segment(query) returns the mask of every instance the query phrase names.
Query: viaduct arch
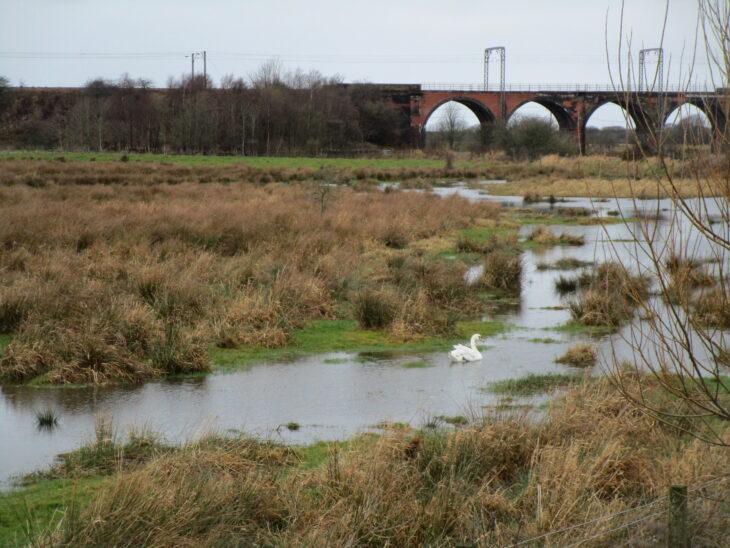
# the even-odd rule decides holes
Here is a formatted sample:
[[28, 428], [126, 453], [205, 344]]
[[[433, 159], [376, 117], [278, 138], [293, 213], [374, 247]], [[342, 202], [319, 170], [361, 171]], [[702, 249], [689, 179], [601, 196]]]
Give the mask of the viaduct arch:
[[647, 145], [651, 145], [653, 135], [663, 127], [669, 114], [684, 103], [692, 104], [704, 112], [711, 121], [715, 135], [722, 134], [728, 130], [727, 121], [730, 108], [730, 94], [724, 89], [706, 93], [672, 92], [633, 92], [629, 94], [620, 94], [613, 90], [583, 91], [557, 91], [549, 90], [500, 92], [496, 91], [456, 90], [423, 90], [420, 85], [367, 84], [377, 87], [384, 98], [389, 101], [392, 107], [403, 114], [403, 121], [408, 120], [408, 126], [403, 128], [403, 145], [421, 148], [425, 143], [425, 124], [438, 107], [449, 101], [455, 101], [469, 108], [477, 117], [481, 124], [507, 122], [517, 109], [531, 101], [546, 107], [555, 117], [561, 130], [572, 135], [581, 153], [586, 149], [585, 133], [587, 121], [596, 110], [607, 103], [613, 103], [623, 108], [634, 123], [637, 134]]

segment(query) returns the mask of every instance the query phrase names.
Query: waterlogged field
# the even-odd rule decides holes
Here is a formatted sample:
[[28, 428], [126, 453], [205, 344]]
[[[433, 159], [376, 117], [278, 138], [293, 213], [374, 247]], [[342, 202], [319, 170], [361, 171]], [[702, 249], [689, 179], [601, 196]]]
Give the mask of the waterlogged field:
[[[503, 179], [507, 167], [488, 163], [462, 165], [475, 180], [439, 187], [444, 161], [406, 163], [402, 160], [324, 161], [225, 159], [211, 166], [198, 157], [150, 158], [67, 155], [64, 162], [37, 154], [3, 153], [0, 174], [0, 441], [14, 450], [0, 452], [1, 481], [43, 469], [26, 487], [0, 496], [0, 541], [77, 546], [121, 543], [167, 545], [196, 544], [345, 545], [440, 545], [475, 541], [499, 546], [661, 497], [668, 482], [697, 485], [728, 470], [728, 451], [701, 444], [672, 427], [664, 430], [629, 406], [603, 376], [606, 364], [633, 357], [629, 326], [642, 300], [656, 298], [652, 280], [611, 266], [636, 260], [642, 237], [638, 221], [649, 218], [659, 232], [671, 202], [659, 199], [548, 200], [538, 182], [540, 170], [552, 170], [580, 184], [582, 172], [620, 172], [609, 159], [582, 165], [555, 160], [521, 167], [530, 196], [499, 197], [511, 183], [480, 183], [478, 178]], [[479, 363], [451, 363], [447, 350], [478, 332], [486, 338]], [[721, 539], [730, 519], [696, 525], [695, 539]], [[696, 250], [708, 260], [682, 280], [696, 285], [715, 268], [709, 248]], [[569, 532], [553, 538], [556, 546], [599, 531], [597, 524], [573, 537]], [[634, 530], [634, 539], [652, 539], [654, 521]], [[714, 322], [723, 315], [709, 304], [701, 312]], [[712, 515], [711, 503], [697, 502], [697, 515]], [[71, 500], [86, 510], [81, 514], [67, 512]], [[49, 469], [58, 453], [68, 453]]]

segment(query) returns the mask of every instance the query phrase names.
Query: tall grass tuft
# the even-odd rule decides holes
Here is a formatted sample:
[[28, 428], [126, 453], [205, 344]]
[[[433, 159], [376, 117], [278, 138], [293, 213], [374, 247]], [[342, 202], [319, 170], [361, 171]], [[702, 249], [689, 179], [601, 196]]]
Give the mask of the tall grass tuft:
[[585, 285], [585, 289], [574, 299], [567, 304], [574, 321], [584, 326], [606, 326], [617, 328], [632, 318], [635, 307], [645, 301], [648, 296], [649, 280], [641, 275], [634, 275], [620, 264], [613, 262], [607, 262], [599, 265], [594, 271]]
[[566, 231], [556, 235], [549, 227], [540, 225], [536, 228], [526, 237], [526, 241], [539, 245], [563, 245], [582, 246], [585, 242], [584, 237], [580, 235], [576, 235]]
[[500, 251], [495, 251], [486, 256], [483, 262], [484, 271], [479, 281], [480, 285], [486, 289], [501, 291], [513, 295], [519, 295], [521, 288], [521, 280], [523, 269], [522, 256], [510, 252]]
[[561, 363], [578, 367], [589, 367], [595, 364], [597, 357], [597, 351], [594, 345], [583, 343], [579, 343], [572, 346], [561, 356], [554, 360], [558, 363]]
[[396, 294], [385, 289], [379, 290], [364, 289], [358, 292], [353, 296], [352, 301], [355, 316], [360, 327], [364, 329], [384, 329], [389, 327], [393, 322], [396, 316], [398, 304]]
[[35, 416], [36, 414], [37, 425], [39, 429], [47, 429], [49, 430], [55, 428], [58, 424], [58, 416], [54, 410], [50, 409], [46, 409], [41, 411], [36, 411]]

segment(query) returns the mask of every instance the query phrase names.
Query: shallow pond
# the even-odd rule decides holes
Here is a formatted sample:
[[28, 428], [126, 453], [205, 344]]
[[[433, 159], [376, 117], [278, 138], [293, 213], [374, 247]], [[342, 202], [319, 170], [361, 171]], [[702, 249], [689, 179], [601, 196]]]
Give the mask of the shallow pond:
[[[500, 397], [483, 390], [491, 382], [530, 374], [577, 372], [574, 368], [555, 364], [554, 359], [576, 342], [590, 337], [553, 330], [570, 318], [554, 288], [554, 279], [565, 272], [538, 269], [536, 265], [570, 257], [597, 263], [615, 255], [626, 258], [637, 253], [631, 226], [615, 224], [604, 226], [570, 226], [567, 231], [585, 236], [584, 247], [553, 247], [529, 249], [524, 254], [523, 288], [519, 303], [501, 305], [488, 312], [487, 317], [503, 319], [514, 326], [508, 333], [486, 339], [483, 361], [469, 364], [451, 364], [446, 349], [432, 353], [355, 354], [341, 353], [312, 356], [285, 363], [260, 363], [244, 370], [182, 380], [150, 382], [142, 385], [101, 388], [58, 388], [0, 387], [0, 486], [8, 487], [10, 478], [49, 465], [58, 453], [69, 451], [92, 439], [97, 416], [111, 418], [118, 432], [123, 435], [130, 427], [148, 428], [170, 441], [187, 441], [212, 430], [219, 432], [239, 430], [286, 442], [301, 443], [345, 438], [355, 433], [377, 428], [379, 422], [405, 422], [418, 427], [434, 417], [477, 414], [499, 403]], [[60, 418], [54, 430], [38, 430], [36, 412], [52, 408]], [[494, 199], [478, 191], [464, 188], [434, 189], [437, 194], [460, 192], [475, 200]], [[633, 211], [633, 203], [600, 203], [606, 212], [623, 206]], [[611, 339], [607, 336], [596, 339], [603, 353], [611, 349]], [[575, 198], [570, 207], [590, 207], [589, 201]], [[646, 201], [646, 207], [661, 209], [665, 204]], [[533, 404], [544, 402], [544, 396], [527, 400]], [[298, 422], [299, 430], [291, 430], [285, 425]], [[601, 366], [595, 366], [589, 373], [601, 374]], [[631, 353], [619, 344], [613, 350]], [[551, 226], [551, 230], [562, 231], [567, 227]], [[534, 227], [522, 227], [525, 235]]]

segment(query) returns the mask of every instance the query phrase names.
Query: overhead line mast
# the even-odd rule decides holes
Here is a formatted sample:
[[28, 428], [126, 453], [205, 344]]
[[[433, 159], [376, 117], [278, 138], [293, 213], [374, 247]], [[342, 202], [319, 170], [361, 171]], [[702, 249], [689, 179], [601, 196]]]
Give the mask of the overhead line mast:
[[506, 52], [505, 47], [491, 47], [484, 50], [484, 91], [489, 91], [489, 66], [490, 58], [493, 53], [499, 56], [500, 68], [500, 79], [499, 83], [500, 103], [500, 117], [503, 121], [506, 116], [505, 78]]

